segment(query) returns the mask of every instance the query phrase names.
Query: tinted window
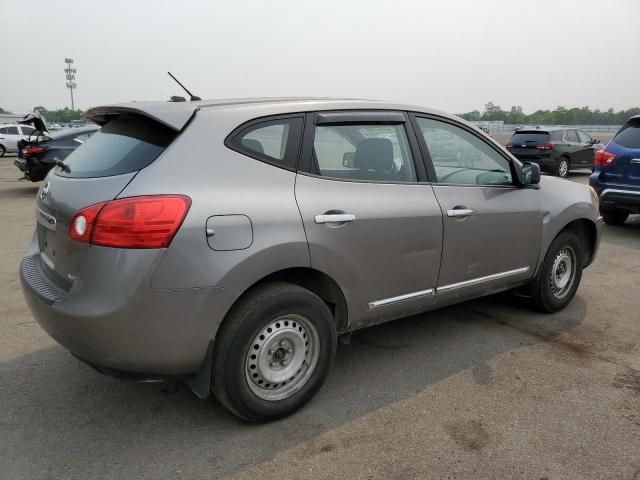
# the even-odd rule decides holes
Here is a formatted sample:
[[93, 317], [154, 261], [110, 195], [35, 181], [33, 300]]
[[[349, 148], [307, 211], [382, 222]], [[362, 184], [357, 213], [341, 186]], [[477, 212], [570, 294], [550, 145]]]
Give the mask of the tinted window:
[[73, 177], [100, 177], [116, 175], [137, 171], [147, 166], [155, 160], [176, 137], [177, 133], [169, 128], [151, 120], [140, 116], [121, 115], [112, 119], [67, 157], [66, 163], [70, 169], [70, 174], [59, 169], [55, 170], [58, 175]]
[[640, 149], [640, 119], [636, 120], [634, 119], [623, 126], [621, 130], [617, 133], [613, 140], [617, 144], [627, 148]]
[[580, 130], [577, 130], [578, 138], [579, 136], [579, 141], [582, 143], [592, 143], [592, 140], [590, 136], [584, 132]]
[[511, 171], [509, 162], [484, 141], [466, 130], [448, 123], [424, 118], [418, 118], [417, 123], [427, 145], [433, 165], [435, 169], [438, 182], [444, 183], [478, 185], [504, 185], [512, 183]]
[[21, 129], [24, 136], [28, 136], [35, 132], [35, 129], [31, 127], [26, 126], [22, 126]]
[[242, 130], [231, 139], [230, 146], [244, 154], [260, 160], [290, 169], [295, 169], [297, 165], [297, 148], [302, 125], [302, 117], [289, 118], [273, 120], [256, 123]]
[[560, 130], [555, 131], [551, 132], [550, 133], [550, 139], [554, 141], [562, 141], [564, 136], [564, 131]]
[[548, 143], [549, 139], [549, 133], [536, 131], [532, 132], [521, 132], [523, 131], [515, 133], [511, 138], [510, 141], [515, 146], [518, 144], [526, 144], [526, 142], [544, 143]]
[[2, 128], [0, 128], [0, 134], [7, 134], [8, 132], [8, 128], [6, 127]]
[[565, 134], [565, 138], [567, 141], [574, 142], [579, 142], [577, 135], [575, 130], [567, 130]]
[[6, 133], [10, 135], [19, 135], [19, 132], [17, 127], [8, 127]]
[[316, 173], [323, 176], [343, 179], [388, 182], [415, 182], [417, 178], [405, 130], [403, 125], [367, 124], [341, 124], [337, 125], [322, 125], [315, 127], [314, 156], [316, 163]]

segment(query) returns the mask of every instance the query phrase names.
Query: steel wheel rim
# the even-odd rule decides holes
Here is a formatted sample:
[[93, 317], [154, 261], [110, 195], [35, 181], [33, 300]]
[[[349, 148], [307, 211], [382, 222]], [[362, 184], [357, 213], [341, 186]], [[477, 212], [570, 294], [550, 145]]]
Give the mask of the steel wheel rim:
[[559, 171], [561, 177], [565, 177], [567, 175], [568, 171], [568, 163], [564, 160], [560, 162]]
[[317, 330], [311, 321], [307, 317], [296, 314], [288, 314], [277, 317], [261, 328], [252, 340], [246, 355], [245, 367], [247, 383], [252, 392], [260, 398], [269, 401], [279, 401], [290, 397], [302, 388], [308, 381], [317, 366], [319, 354], [319, 338]]
[[557, 299], [562, 299], [567, 295], [574, 283], [576, 268], [576, 259], [574, 251], [571, 247], [565, 246], [559, 251], [554, 260], [550, 277], [550, 286], [552, 295]]

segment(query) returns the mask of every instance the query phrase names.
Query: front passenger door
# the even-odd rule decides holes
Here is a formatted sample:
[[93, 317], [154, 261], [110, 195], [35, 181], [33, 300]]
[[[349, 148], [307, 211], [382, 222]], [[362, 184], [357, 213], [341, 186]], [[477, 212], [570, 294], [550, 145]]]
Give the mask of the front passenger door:
[[466, 126], [448, 120], [427, 116], [415, 118], [415, 124], [434, 184], [434, 191], [444, 215], [443, 255], [436, 293], [436, 304], [446, 304], [505, 289], [523, 283], [533, 276], [539, 255], [542, 235], [542, 214], [540, 206], [540, 190], [532, 188], [519, 188], [514, 181], [511, 161], [479, 133]]

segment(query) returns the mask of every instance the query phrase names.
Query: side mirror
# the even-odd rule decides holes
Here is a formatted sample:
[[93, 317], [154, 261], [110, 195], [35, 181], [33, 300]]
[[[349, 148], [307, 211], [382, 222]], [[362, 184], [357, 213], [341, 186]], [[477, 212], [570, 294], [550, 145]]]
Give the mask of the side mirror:
[[520, 183], [523, 185], [534, 185], [539, 184], [540, 180], [541, 172], [539, 164], [531, 162], [524, 162], [520, 170]]
[[342, 165], [346, 168], [350, 168], [350, 169], [354, 168], [355, 158], [355, 152], [346, 152], [343, 154]]

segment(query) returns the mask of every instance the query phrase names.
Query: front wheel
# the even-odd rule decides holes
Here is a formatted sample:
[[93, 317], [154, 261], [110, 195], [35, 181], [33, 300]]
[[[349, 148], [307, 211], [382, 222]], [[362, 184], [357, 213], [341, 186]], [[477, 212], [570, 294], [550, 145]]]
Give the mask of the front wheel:
[[233, 309], [225, 320], [217, 336], [212, 367], [212, 391], [221, 403], [239, 417], [252, 421], [267, 421], [290, 414], [304, 405], [315, 395], [325, 381], [335, 356], [337, 337], [333, 316], [325, 303], [312, 292], [296, 285], [283, 282], [275, 282], [258, 286], [246, 294]]
[[613, 225], [620, 225], [624, 223], [627, 219], [630, 213], [624, 211], [616, 210], [612, 210], [606, 211], [601, 211], [603, 219], [606, 224]]
[[569, 161], [565, 158], [561, 158], [558, 163], [555, 169], [555, 175], [561, 178], [565, 178], [568, 176], [569, 168]]
[[563, 309], [571, 302], [580, 283], [584, 261], [584, 253], [579, 239], [573, 232], [565, 231], [558, 235], [549, 248], [538, 276], [533, 300], [538, 308], [542, 311], [550, 313]]
[[4, 156], [6, 152], [6, 148], [2, 145], [0, 145], [0, 157], [4, 157]]

